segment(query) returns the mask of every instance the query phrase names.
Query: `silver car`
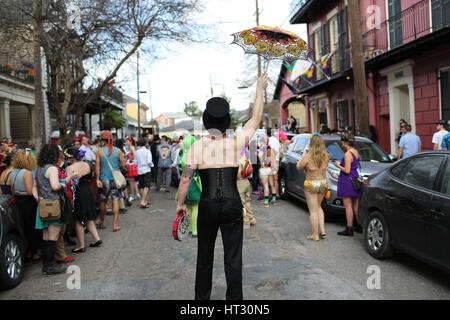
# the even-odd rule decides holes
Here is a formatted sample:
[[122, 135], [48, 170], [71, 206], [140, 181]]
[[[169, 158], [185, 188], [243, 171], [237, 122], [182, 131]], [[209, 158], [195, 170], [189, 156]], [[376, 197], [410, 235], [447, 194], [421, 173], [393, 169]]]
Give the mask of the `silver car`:
[[[288, 147], [282, 157], [279, 170], [279, 189], [281, 199], [287, 199], [290, 195], [305, 202], [304, 185], [305, 175], [304, 171], [297, 170], [296, 165], [300, 159], [304, 149], [308, 147], [310, 142], [310, 134], [300, 134], [293, 137]], [[327, 173], [331, 194], [330, 199], [325, 199], [322, 206], [325, 211], [340, 213], [345, 212], [342, 199], [337, 196], [337, 180], [341, 171], [332, 163], [336, 160], [341, 161], [345, 153], [342, 146], [340, 135], [322, 135], [325, 144], [330, 157]], [[356, 137], [355, 148], [359, 151], [361, 168], [358, 171], [362, 177], [367, 178], [371, 175], [391, 166], [396, 159], [395, 157], [386, 153], [378, 145], [367, 138], [361, 137]]]

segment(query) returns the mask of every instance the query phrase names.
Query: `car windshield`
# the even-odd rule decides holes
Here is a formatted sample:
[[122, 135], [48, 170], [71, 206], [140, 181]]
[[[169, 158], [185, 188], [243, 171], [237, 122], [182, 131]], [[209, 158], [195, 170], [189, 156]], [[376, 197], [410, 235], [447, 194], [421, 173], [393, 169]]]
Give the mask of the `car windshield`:
[[[355, 145], [360, 157], [360, 160], [363, 161], [381, 162], [388, 163], [392, 162], [388, 155], [375, 143], [370, 143], [357, 141]], [[340, 160], [344, 157], [344, 153], [343, 148], [340, 141], [326, 141], [325, 143], [328, 152], [330, 156], [330, 160]]]

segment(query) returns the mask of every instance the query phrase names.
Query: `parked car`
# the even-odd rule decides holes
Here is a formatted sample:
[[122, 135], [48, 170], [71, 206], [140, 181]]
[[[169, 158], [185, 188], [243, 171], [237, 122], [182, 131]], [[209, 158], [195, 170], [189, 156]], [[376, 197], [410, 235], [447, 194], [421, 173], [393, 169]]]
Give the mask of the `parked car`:
[[11, 196], [0, 195], [0, 278], [0, 289], [10, 289], [18, 285], [22, 280], [24, 269], [24, 261], [26, 246], [26, 242], [23, 230], [23, 222], [16, 206], [11, 201]]
[[[281, 199], [287, 199], [290, 195], [302, 201], [306, 202], [304, 191], [305, 172], [297, 170], [296, 166], [302, 155], [304, 149], [308, 147], [311, 139], [309, 134], [300, 134], [293, 137], [280, 162], [279, 173], [279, 191]], [[327, 173], [331, 194], [330, 199], [324, 199], [322, 207], [328, 213], [344, 213], [345, 209], [343, 205], [343, 200], [337, 196], [337, 180], [341, 171], [333, 163], [333, 161], [342, 159], [345, 153], [341, 141], [341, 135], [322, 135], [325, 144], [330, 157]], [[387, 154], [378, 145], [367, 138], [361, 137], [356, 137], [356, 141], [355, 148], [359, 151], [361, 168], [360, 174], [365, 178], [386, 168], [392, 165], [396, 158]]]
[[401, 160], [392, 166], [369, 178], [364, 187], [359, 209], [360, 220], [363, 227], [365, 249], [369, 254], [378, 259], [390, 258], [396, 250], [403, 251], [438, 267], [450, 272], [450, 151], [432, 151], [417, 154]]

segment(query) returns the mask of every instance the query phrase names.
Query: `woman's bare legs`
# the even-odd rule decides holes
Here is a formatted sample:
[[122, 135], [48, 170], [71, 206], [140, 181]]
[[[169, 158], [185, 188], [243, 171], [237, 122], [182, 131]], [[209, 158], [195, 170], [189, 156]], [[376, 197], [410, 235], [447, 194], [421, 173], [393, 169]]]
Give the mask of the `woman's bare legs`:
[[140, 194], [138, 189], [136, 179], [135, 181], [134, 176], [132, 179], [128, 180], [130, 185], [130, 194], [131, 196], [136, 195]]
[[351, 198], [352, 200], [352, 209], [354, 213], [355, 219], [356, 217], [356, 221], [359, 225], [358, 207], [359, 203], [359, 198]]
[[94, 240], [94, 244], [95, 243], [100, 240], [100, 238], [97, 229], [93, 220], [91, 220], [87, 222], [86, 225], [87, 230], [90, 232]]
[[351, 197], [344, 197], [343, 200], [346, 214], [347, 226], [348, 227], [353, 227], [353, 219], [354, 215], [353, 206], [353, 201]]
[[[312, 241], [313, 240], [319, 239], [318, 228], [319, 230], [319, 216], [318, 197], [319, 195], [308, 192], [305, 191], [305, 195], [310, 215], [310, 222], [312, 231]], [[308, 236], [309, 239], [311, 236]]]
[[261, 184], [263, 185], [264, 193], [264, 202], [263, 206], [267, 206], [266, 207], [270, 204], [268, 202], [269, 196], [269, 177], [267, 176], [260, 176]]
[[84, 236], [84, 230], [83, 226], [80, 221], [76, 220], [75, 225], [75, 229], [78, 245], [74, 250], [78, 250], [83, 248], [85, 247]]
[[321, 235], [325, 235], [326, 234], [324, 225], [325, 223], [325, 218], [323, 209], [321, 205], [323, 200], [325, 196], [325, 194], [317, 194], [317, 205], [318, 209], [319, 225], [319, 230]]

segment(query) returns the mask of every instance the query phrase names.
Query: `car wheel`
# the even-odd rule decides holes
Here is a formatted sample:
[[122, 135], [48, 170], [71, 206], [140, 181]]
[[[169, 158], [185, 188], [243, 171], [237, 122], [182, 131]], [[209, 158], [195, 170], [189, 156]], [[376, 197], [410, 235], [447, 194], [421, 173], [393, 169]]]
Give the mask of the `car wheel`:
[[287, 188], [287, 180], [285, 175], [284, 172], [279, 175], [279, 194], [281, 199], [283, 200], [287, 200], [289, 196], [288, 197]]
[[391, 243], [388, 225], [383, 215], [379, 211], [375, 211], [370, 213], [365, 226], [364, 230], [364, 234], [365, 246], [368, 253], [372, 256], [377, 259], [386, 259], [391, 258], [394, 252]]
[[24, 264], [24, 253], [23, 246], [22, 242], [19, 237], [14, 234], [7, 234], [2, 243], [0, 250], [0, 288], [5, 289], [10, 289], [18, 285], [21, 281], [23, 276]]

